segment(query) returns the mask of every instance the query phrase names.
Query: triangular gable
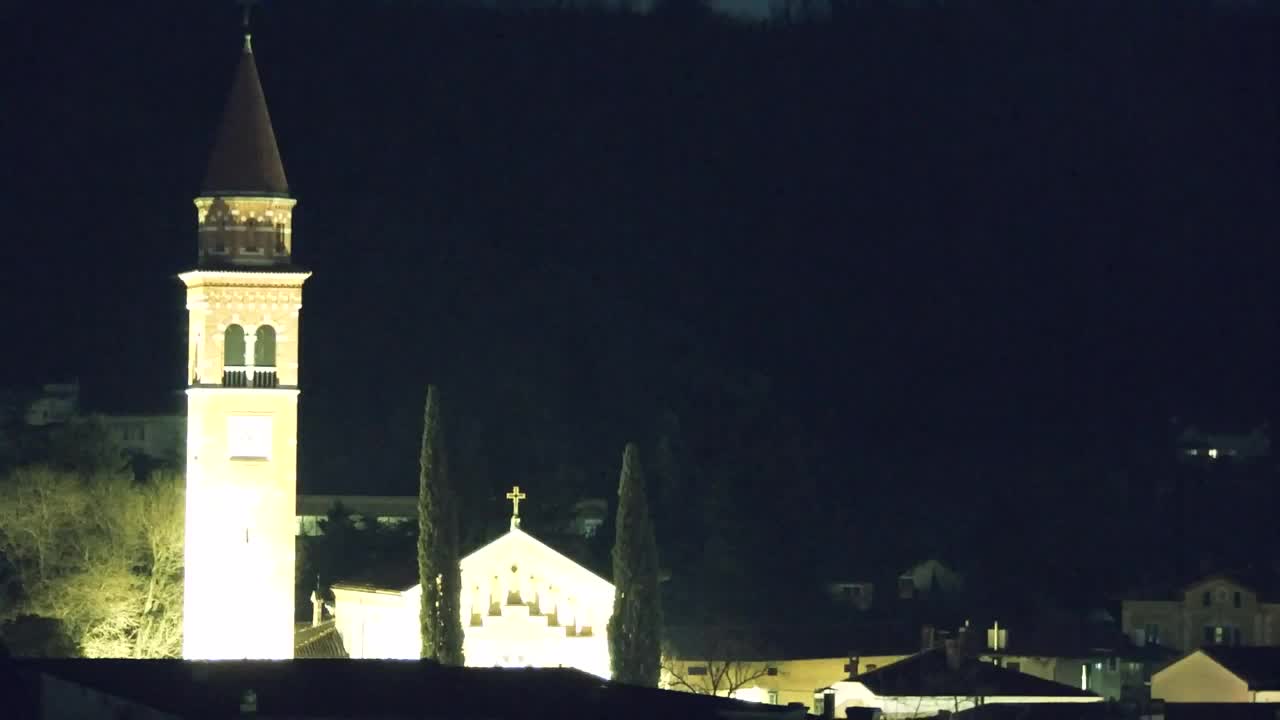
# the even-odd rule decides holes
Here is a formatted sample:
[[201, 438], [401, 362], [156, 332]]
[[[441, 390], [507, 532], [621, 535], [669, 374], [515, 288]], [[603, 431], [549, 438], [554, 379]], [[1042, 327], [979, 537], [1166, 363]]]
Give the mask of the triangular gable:
[[[614, 589], [611, 583], [554, 549], [518, 528], [514, 528], [507, 533], [465, 556], [460, 562], [463, 573], [491, 564], [504, 555], [527, 558], [536, 557], [539, 563], [558, 576], [572, 578], [582, 585], [593, 588], [596, 592], [612, 594]], [[334, 583], [333, 587], [354, 592], [367, 592], [400, 594], [405, 595], [420, 593], [420, 583], [397, 582], [385, 573], [366, 578], [352, 579]], [[411, 577], [408, 567], [397, 563], [393, 568], [407, 580]], [[412, 575], [416, 575], [416, 565], [412, 569]]]
[[[528, 558], [534, 554], [540, 563], [550, 568], [555, 575], [572, 578], [600, 593], [612, 594], [615, 590], [612, 584], [539, 540], [517, 528], [513, 528], [507, 533], [467, 555], [459, 562], [464, 573], [497, 563], [498, 559], [507, 556]], [[404, 594], [420, 593], [420, 583], [404, 590]]]
[[613, 593], [614, 589], [612, 584], [534, 537], [517, 528], [512, 528], [509, 532], [471, 553], [461, 560], [461, 566], [463, 573], [493, 564], [505, 556], [528, 557], [533, 556], [556, 575], [571, 577], [588, 586], [593, 586], [600, 592]]

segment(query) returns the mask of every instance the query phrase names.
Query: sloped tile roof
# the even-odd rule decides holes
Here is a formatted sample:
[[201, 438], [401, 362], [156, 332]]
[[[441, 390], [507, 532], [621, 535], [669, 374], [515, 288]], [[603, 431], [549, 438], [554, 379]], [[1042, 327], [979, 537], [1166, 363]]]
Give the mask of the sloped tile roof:
[[296, 659], [344, 659], [349, 658], [333, 620], [329, 620], [313, 627], [308, 623], [299, 624], [295, 630], [295, 636], [294, 655]]
[[849, 679], [861, 683], [879, 696], [994, 696], [1017, 697], [1098, 697], [1094, 694], [1068, 685], [1058, 683], [970, 658], [963, 659], [955, 669], [949, 665], [946, 650], [936, 649], [922, 652], [893, 664], [864, 673]]
[[247, 39], [217, 134], [201, 193], [207, 195], [288, 195], [288, 185], [253, 54]]

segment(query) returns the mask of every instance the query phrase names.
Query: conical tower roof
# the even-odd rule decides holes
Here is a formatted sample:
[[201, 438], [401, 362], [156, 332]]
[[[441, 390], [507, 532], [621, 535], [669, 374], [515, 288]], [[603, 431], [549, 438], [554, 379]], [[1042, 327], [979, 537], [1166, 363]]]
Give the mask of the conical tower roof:
[[279, 196], [288, 194], [288, 186], [248, 35], [246, 35], [244, 47], [212, 152], [201, 195], [209, 196], [222, 195]]

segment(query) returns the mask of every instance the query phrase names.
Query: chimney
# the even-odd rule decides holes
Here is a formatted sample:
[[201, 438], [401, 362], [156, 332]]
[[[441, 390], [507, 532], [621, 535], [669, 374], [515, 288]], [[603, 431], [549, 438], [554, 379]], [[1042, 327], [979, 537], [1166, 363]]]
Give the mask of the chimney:
[[860, 673], [860, 658], [856, 653], [850, 652], [847, 656], [848, 660], [844, 666], [844, 670], [850, 678], [854, 677]]
[[312, 627], [316, 627], [322, 623], [323, 617], [324, 603], [318, 592], [313, 590], [310, 597], [312, 605]]
[[960, 645], [963, 640], [963, 629], [959, 638], [947, 638], [944, 643], [944, 649], [946, 656], [946, 660], [948, 669], [955, 671], [960, 668], [961, 660], [961, 652]]
[[921, 650], [929, 650], [937, 647], [936, 628], [932, 625], [924, 625], [921, 630]]
[[975, 634], [970, 632], [970, 625], [967, 619], [963, 626], [958, 629], [956, 637], [956, 646], [961, 656], [970, 655], [974, 654], [978, 648], [975, 646], [975, 642], [979, 642]]

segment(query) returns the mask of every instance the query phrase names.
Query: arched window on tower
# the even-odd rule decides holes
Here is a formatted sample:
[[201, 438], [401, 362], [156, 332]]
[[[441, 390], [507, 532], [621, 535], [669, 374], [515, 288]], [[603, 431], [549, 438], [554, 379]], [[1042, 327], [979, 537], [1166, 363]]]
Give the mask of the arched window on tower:
[[252, 387], [265, 388], [271, 388], [276, 387], [278, 382], [275, 368], [276, 354], [276, 333], [273, 327], [269, 325], [262, 325], [257, 328], [254, 338], [254, 367], [252, 371]]
[[276, 342], [276, 334], [274, 328], [269, 325], [263, 325], [258, 327], [255, 334], [254, 357], [254, 366], [259, 367], [275, 367]]
[[244, 369], [246, 363], [245, 350], [246, 350], [244, 329], [239, 324], [232, 324], [227, 327], [224, 334], [223, 386], [244, 387], [247, 381], [247, 377]]
[[245, 337], [243, 328], [237, 324], [231, 324], [224, 332], [224, 366], [245, 366]]

